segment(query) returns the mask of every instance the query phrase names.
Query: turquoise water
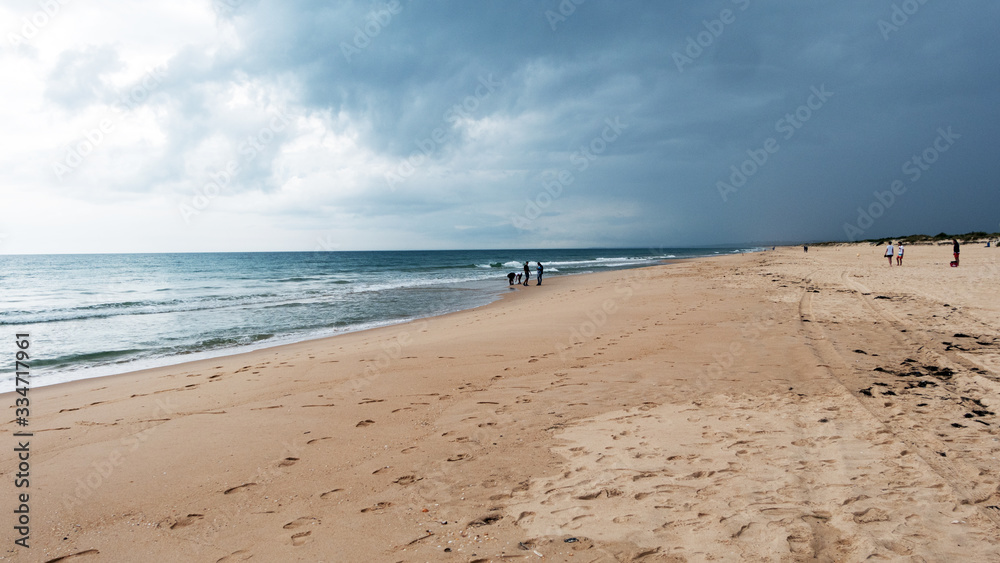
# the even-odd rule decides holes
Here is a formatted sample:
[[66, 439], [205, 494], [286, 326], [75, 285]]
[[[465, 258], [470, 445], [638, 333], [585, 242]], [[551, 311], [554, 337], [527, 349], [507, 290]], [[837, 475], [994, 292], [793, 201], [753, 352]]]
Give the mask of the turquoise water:
[[[381, 326], [483, 305], [496, 299], [507, 287], [506, 272], [519, 271], [524, 260], [530, 260], [533, 278], [536, 260], [544, 264], [546, 277], [653, 265], [664, 259], [714, 255], [754, 249], [727, 248], [715, 249], [491, 250], [469, 251], [326, 252], [0, 256], [0, 330], [12, 340], [15, 333], [30, 333], [34, 386], [131, 371]], [[12, 390], [12, 371], [5, 371], [3, 391]]]

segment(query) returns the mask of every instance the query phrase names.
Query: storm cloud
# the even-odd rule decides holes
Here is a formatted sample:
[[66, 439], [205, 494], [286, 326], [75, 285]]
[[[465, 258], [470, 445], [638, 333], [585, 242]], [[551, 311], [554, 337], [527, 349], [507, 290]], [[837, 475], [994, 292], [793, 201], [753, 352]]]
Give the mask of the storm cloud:
[[906, 234], [1000, 230], [996, 159], [998, 117], [995, 26], [1000, 20], [1000, 5], [985, 0], [947, 3], [940, 0], [848, 0], [801, 3], [755, 0], [721, 0], [694, 3], [576, 0], [459, 2], [366, 1], [358, 2], [201, 0], [157, 6], [125, 1], [52, 2], [0, 8], [5, 35], [0, 67], [4, 88], [2, 152], [7, 200], [23, 211], [0, 219], [0, 252], [64, 252], [667, 246], [783, 241], [842, 240]]

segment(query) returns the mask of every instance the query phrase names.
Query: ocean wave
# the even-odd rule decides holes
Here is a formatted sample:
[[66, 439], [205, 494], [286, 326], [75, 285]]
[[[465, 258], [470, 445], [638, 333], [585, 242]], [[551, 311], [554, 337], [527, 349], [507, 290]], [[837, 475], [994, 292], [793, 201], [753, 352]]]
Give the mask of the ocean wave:
[[180, 300], [97, 303], [70, 308], [65, 308], [36, 311], [25, 310], [4, 312], [0, 316], [0, 326], [22, 325], [108, 319], [109, 318], [158, 314], [187, 313], [213, 310], [250, 305], [266, 305], [288, 297], [275, 293], [216, 296], [207, 299], [193, 300]]
[[261, 334], [244, 335], [228, 337], [216, 337], [203, 340], [191, 345], [180, 347], [186, 351], [181, 353], [189, 353], [238, 346], [243, 346], [274, 338], [276, 334], [270, 333], [259, 333]]
[[499, 261], [495, 262], [491, 262], [486, 264], [477, 264], [476, 267], [481, 268], [519, 268], [523, 266], [523, 262], [514, 261], [510, 261], [504, 262]]
[[498, 274], [492, 273], [484, 273], [464, 276], [454, 276], [424, 279], [403, 279], [379, 283], [375, 283], [365, 284], [360, 282], [351, 287], [349, 293], [364, 293], [413, 288], [419, 288], [431, 286], [444, 286], [463, 283], [482, 281], [493, 279], [502, 279]]
[[124, 350], [114, 350], [88, 353], [72, 354], [50, 358], [37, 358], [32, 361], [32, 365], [36, 367], [59, 367], [83, 364], [114, 363], [114, 359], [120, 362], [128, 361], [142, 355], [147, 350], [137, 349], [126, 349]]

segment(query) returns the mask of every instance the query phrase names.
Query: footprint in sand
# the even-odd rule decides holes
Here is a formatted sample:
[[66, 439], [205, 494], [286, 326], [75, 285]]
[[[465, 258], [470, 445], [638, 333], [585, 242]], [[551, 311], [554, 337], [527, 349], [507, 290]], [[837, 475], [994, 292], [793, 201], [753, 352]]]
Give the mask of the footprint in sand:
[[495, 523], [502, 519], [502, 515], [490, 514], [481, 517], [473, 520], [468, 523], [467, 526], [472, 527], [480, 527], [494, 524]]
[[217, 560], [216, 563], [228, 563], [236, 561], [245, 561], [250, 559], [254, 556], [251, 552], [244, 550], [239, 550], [232, 553]]
[[853, 520], [857, 523], [861, 524], [866, 523], [888, 521], [890, 518], [887, 512], [879, 508], [872, 507], [864, 511], [855, 512], [853, 515]]
[[242, 491], [247, 489], [258, 484], [254, 482], [252, 482], [233, 487], [224, 491], [224, 494], [228, 495], [233, 493]]
[[287, 523], [283, 527], [283, 529], [295, 529], [304, 526], [312, 524], [320, 524], [320, 519], [313, 517], [301, 517]]
[[361, 421], [356, 424], [356, 427], [363, 427], [368, 426], [375, 423], [374, 421], [370, 419], [366, 419], [366, 420]]
[[324, 437], [320, 438], [314, 439], [307, 441], [307, 445], [308, 445], [325, 440], [328, 440], [333, 438], [331, 437]]
[[94, 549], [84, 551], [65, 556], [63, 556], [48, 560], [44, 563], [59, 563], [74, 559], [81, 557], [92, 555], [96, 555], [100, 553], [97, 549]]
[[365, 508], [360, 511], [362, 513], [374, 512], [379, 511], [392, 506], [392, 502], [380, 502], [370, 507]]
[[404, 475], [395, 480], [394, 483], [404, 486], [407, 486], [419, 480], [415, 475]]
[[327, 499], [335, 494], [339, 492], [342, 492], [344, 490], [342, 488], [338, 488], [322, 493], [320, 496], [321, 499]]
[[523, 521], [527, 523], [533, 520], [534, 516], [535, 516], [535, 512], [529, 511], [525, 511], [520, 513], [520, 514], [514, 524], [519, 524]]
[[288, 457], [284, 459], [278, 464], [280, 467], [285, 467], [293, 465], [298, 461], [299, 461], [299, 458], [293, 457]]
[[623, 494], [621, 490], [615, 488], [611, 489], [603, 489], [590, 493], [575, 497], [580, 500], [591, 500], [595, 499], [599, 497], [603, 494], [608, 498], [620, 496]]
[[308, 541], [307, 538], [311, 535], [311, 531], [307, 531], [294, 534], [290, 538], [293, 546], [300, 546], [304, 544]]
[[187, 516], [177, 519], [177, 521], [170, 525], [170, 529], [174, 529], [183, 528], [188, 526], [194, 523], [199, 520], [205, 517], [201, 514], [188, 514]]

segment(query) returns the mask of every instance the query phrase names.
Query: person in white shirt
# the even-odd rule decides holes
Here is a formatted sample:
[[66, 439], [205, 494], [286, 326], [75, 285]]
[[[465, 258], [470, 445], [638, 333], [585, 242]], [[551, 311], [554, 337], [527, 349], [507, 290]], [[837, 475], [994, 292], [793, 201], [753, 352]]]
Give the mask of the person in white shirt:
[[888, 259], [888, 264], [889, 262], [890, 268], [893, 264], [894, 253], [895, 255], [893, 243], [891, 241], [887, 246], [885, 251], [885, 255]]
[[901, 265], [903, 257], [904, 251], [903, 244], [901, 241], [897, 246], [897, 255], [896, 262], [897, 266]]

